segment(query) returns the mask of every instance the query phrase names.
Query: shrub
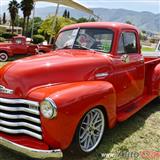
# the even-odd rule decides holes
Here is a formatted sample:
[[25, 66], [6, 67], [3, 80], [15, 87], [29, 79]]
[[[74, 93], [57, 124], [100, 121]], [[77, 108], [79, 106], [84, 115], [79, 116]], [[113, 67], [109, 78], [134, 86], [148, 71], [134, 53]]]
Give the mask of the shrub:
[[42, 43], [45, 39], [44, 36], [40, 35], [34, 35], [33, 38], [33, 43], [36, 44]]
[[150, 43], [156, 43], [156, 41], [153, 37], [151, 40], [150, 38]]
[[5, 42], [7, 40], [5, 38], [1, 37], [0, 38], [0, 42]]
[[138, 35], [140, 36], [140, 40], [145, 41], [147, 40], [147, 36], [143, 34]]
[[16, 34], [13, 34], [13, 35], [10, 33], [2, 33], [2, 35], [1, 36], [6, 39], [10, 39], [14, 36], [16, 36]]
[[0, 30], [0, 37], [2, 37], [3, 32]]

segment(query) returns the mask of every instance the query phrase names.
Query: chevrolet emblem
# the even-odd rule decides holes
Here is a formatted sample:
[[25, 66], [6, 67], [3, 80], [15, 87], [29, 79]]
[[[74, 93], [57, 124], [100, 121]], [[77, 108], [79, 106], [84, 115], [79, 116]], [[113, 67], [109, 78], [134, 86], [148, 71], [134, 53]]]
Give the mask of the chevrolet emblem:
[[9, 94], [13, 94], [15, 92], [13, 90], [9, 89], [4, 86], [0, 85], [0, 93]]

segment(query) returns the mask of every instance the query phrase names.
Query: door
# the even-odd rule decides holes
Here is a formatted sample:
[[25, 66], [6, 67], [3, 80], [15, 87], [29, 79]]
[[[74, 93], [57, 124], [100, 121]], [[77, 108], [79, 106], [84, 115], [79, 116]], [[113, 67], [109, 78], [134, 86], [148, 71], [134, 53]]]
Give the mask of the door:
[[13, 47], [13, 53], [16, 54], [23, 54], [27, 53], [27, 46], [25, 42], [22, 38], [15, 38], [13, 42], [15, 45]]
[[143, 57], [140, 53], [140, 46], [139, 42], [137, 38], [139, 34], [135, 32], [137, 31], [133, 31], [125, 30], [119, 37], [119, 42], [116, 55], [113, 58], [114, 69], [115, 81], [116, 79], [115, 87], [117, 95], [117, 106], [120, 107], [139, 97], [143, 93], [144, 89], [144, 78], [145, 72], [144, 65], [144, 61]]

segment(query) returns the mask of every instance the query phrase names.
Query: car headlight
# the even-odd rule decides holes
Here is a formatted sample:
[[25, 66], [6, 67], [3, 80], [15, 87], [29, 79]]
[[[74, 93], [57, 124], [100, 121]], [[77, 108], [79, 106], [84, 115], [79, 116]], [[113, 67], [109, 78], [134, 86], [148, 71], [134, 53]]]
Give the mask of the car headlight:
[[56, 117], [57, 115], [57, 107], [53, 100], [49, 98], [46, 99], [40, 103], [40, 110], [42, 114], [45, 118], [51, 119]]

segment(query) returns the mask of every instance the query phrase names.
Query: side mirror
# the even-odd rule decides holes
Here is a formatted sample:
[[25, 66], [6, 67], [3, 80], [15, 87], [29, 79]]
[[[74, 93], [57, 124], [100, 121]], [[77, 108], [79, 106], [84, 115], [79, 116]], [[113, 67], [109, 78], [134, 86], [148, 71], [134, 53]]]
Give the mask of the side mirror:
[[125, 63], [129, 63], [130, 61], [129, 55], [127, 54], [125, 54], [121, 56], [121, 61]]

